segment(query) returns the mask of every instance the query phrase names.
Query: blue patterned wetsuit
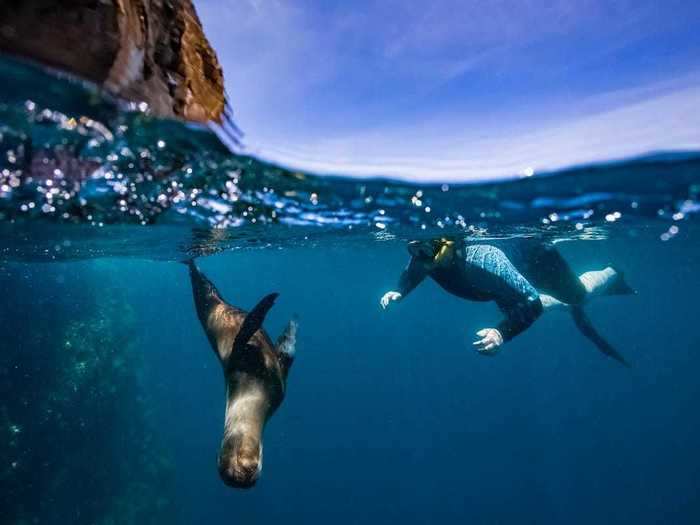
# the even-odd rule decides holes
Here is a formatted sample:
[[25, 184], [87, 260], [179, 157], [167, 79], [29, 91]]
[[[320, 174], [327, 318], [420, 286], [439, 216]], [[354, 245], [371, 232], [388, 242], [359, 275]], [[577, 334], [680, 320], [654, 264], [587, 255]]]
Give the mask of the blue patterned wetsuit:
[[412, 290], [428, 275], [448, 292], [464, 299], [476, 301], [494, 301], [506, 317], [497, 327], [506, 342], [529, 327], [541, 314], [543, 310], [538, 291], [515, 267], [503, 251], [494, 246], [477, 244], [456, 247], [449, 256], [451, 260], [438, 264], [431, 264], [414, 257], [400, 278], [398, 291], [404, 296]]

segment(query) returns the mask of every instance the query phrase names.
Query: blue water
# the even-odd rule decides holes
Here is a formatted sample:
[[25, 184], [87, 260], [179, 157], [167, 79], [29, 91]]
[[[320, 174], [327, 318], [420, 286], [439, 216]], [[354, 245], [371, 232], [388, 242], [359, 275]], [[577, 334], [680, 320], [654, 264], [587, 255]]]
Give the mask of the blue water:
[[[4, 90], [0, 171], [10, 187], [0, 195], [0, 321], [0, 523], [328, 523], [700, 523], [699, 381], [700, 360], [696, 300], [700, 295], [700, 233], [695, 215], [700, 187], [700, 162], [695, 154], [658, 155], [498, 184], [420, 187], [378, 180], [362, 182], [300, 174], [222, 151], [209, 131], [155, 121], [146, 114], [98, 98], [92, 107], [83, 106], [85, 88], [49, 76], [54, 99], [41, 101], [42, 89], [27, 95], [41, 73], [4, 61], [19, 81]], [[631, 362], [629, 370], [602, 355], [580, 335], [567, 314], [548, 313], [491, 359], [473, 351], [474, 332], [499, 321], [495, 305], [459, 300], [428, 280], [403, 302], [383, 312], [378, 303], [407, 262], [406, 240], [447, 234], [484, 242], [527, 236], [555, 242], [577, 273], [615, 263], [639, 295], [601, 298], [587, 308], [594, 323]], [[218, 477], [216, 459], [223, 426], [224, 388], [221, 370], [197, 319], [186, 269], [178, 260], [197, 255], [199, 265], [230, 303], [249, 309], [267, 292], [281, 293], [264, 326], [274, 338], [292, 316], [299, 315], [299, 341], [285, 401], [266, 428], [263, 476], [251, 491], [227, 488]], [[93, 162], [86, 174], [62, 164], [60, 176], [33, 166], [30, 158], [52, 158], [66, 150], [80, 163]], [[112, 131], [99, 139], [65, 121], [86, 114]], [[42, 212], [48, 180], [69, 186]], [[123, 147], [155, 156], [154, 164], [130, 163]], [[174, 181], [188, 198], [158, 197]], [[129, 186], [124, 193], [104, 174], [111, 171]], [[58, 107], [47, 122], [36, 118], [47, 107]], [[189, 197], [193, 188], [212, 197], [208, 202]]]

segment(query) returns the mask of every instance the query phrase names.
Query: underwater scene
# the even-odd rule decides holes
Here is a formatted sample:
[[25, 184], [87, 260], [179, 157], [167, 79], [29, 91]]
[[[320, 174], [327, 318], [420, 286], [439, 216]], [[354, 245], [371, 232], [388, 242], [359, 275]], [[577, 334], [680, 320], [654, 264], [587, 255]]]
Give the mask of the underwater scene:
[[91, 85], [8, 58], [0, 58], [0, 124], [0, 523], [76, 524], [309, 523], [698, 523], [700, 519], [700, 412], [698, 298], [700, 294], [700, 154], [694, 151], [657, 154], [486, 183], [426, 184], [314, 175], [231, 152], [207, 127], [157, 118], [146, 105], [111, 100]]

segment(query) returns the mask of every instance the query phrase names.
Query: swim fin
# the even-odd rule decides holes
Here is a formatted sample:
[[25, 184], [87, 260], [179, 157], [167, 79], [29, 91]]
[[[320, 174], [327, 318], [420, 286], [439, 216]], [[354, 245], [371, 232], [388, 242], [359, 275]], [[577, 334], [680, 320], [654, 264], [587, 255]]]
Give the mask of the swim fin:
[[261, 328], [267, 314], [272, 307], [279, 294], [273, 293], [262, 298], [255, 307], [247, 314], [237, 335], [232, 346], [234, 351], [238, 348], [243, 348], [257, 331]]
[[572, 305], [570, 309], [573, 319], [577, 327], [585, 337], [592, 341], [599, 350], [606, 355], [616, 360], [625, 366], [629, 368], [630, 365], [623, 356], [608, 343], [598, 332], [593, 326], [590, 320], [581, 306]]
[[613, 266], [611, 266], [615, 272], [616, 275], [615, 278], [605, 290], [604, 295], [636, 295], [637, 291], [627, 284], [626, 279], [625, 281], [624, 273]]

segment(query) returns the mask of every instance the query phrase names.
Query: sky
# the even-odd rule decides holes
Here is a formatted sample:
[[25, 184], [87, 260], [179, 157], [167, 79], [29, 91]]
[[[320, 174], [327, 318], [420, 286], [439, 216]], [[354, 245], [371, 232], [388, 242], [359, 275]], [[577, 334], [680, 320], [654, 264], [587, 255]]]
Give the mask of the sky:
[[428, 3], [398, 0], [194, 0], [205, 30], [220, 58], [236, 123], [244, 132], [245, 152], [292, 167], [323, 173], [429, 181], [480, 180], [523, 175], [586, 163], [618, 159], [655, 151], [700, 149], [700, 3], [695, 0], [518, 0], [434, 0]]

